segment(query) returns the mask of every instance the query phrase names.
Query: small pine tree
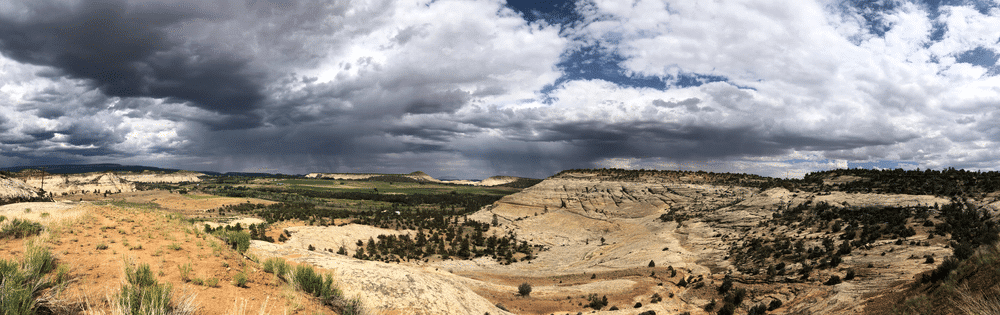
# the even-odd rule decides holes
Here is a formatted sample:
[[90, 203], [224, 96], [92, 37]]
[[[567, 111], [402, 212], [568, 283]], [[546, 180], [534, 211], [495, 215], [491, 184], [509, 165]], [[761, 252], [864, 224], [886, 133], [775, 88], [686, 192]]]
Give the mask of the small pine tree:
[[520, 296], [526, 297], [530, 296], [532, 289], [531, 285], [527, 283], [522, 283], [522, 284], [518, 286], [518, 292]]
[[655, 267], [655, 262], [652, 260], [651, 260], [648, 265], [648, 267], [653, 268], [651, 267]]

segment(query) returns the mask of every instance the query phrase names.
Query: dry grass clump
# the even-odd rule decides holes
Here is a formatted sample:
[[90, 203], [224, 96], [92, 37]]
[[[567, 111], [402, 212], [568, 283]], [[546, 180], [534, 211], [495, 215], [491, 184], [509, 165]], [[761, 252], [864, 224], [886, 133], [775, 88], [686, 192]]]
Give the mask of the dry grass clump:
[[974, 315], [1000, 315], [1000, 290], [993, 290], [992, 294], [988, 292], [983, 292], [979, 294], [972, 293], [966, 285], [956, 292], [959, 298], [955, 303], [958, 307], [960, 309], [967, 314]]
[[108, 299], [112, 307], [112, 314], [119, 315], [136, 315], [140, 314], [147, 315], [186, 315], [196, 313], [198, 307], [195, 302], [196, 294], [182, 294], [178, 302], [172, 301], [173, 297], [172, 286], [168, 283], [160, 284], [154, 277], [149, 265], [144, 263], [137, 265], [132, 262], [126, 262], [124, 270], [125, 280], [120, 290], [115, 296]]
[[310, 294], [319, 299], [322, 304], [329, 306], [342, 315], [350, 315], [365, 314], [361, 301], [358, 299], [349, 299], [345, 298], [343, 293], [336, 285], [331, 274], [323, 274], [317, 273], [313, 267], [308, 265], [298, 265], [293, 268], [283, 258], [267, 258], [263, 264], [263, 270], [269, 273], [273, 273], [277, 276], [300, 290]]

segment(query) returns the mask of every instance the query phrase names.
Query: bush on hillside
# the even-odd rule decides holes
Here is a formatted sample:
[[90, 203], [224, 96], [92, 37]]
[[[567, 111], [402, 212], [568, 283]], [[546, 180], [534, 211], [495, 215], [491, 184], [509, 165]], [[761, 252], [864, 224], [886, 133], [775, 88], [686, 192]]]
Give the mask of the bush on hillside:
[[531, 290], [532, 292], [532, 287], [530, 284], [526, 283], [522, 283], [522, 284], [518, 286], [518, 292], [520, 296], [526, 297], [530, 296]]
[[0, 229], [0, 238], [21, 238], [33, 235], [36, 235], [40, 233], [42, 229], [42, 225], [36, 222], [15, 218], [1, 228]]

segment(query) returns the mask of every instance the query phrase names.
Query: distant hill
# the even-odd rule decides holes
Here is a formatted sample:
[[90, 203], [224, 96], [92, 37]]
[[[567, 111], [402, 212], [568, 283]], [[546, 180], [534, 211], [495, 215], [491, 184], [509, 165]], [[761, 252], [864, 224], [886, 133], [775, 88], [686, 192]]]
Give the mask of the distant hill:
[[42, 170], [50, 174], [74, 174], [96, 172], [139, 172], [146, 171], [169, 172], [175, 172], [180, 170], [145, 166], [112, 164], [110, 163], [104, 163], [102, 164], [79, 164], [57, 165], [39, 165], [17, 166], [0, 168], [0, 171], [15, 172], [19, 172], [28, 169], [33, 169]]
[[[185, 170], [135, 165], [124, 165], [109, 163], [104, 163], [100, 164], [78, 164], [56, 165], [36, 165], [5, 167], [0, 168], [0, 171], [15, 173], [25, 170], [41, 170], [49, 174], [76, 174], [98, 172], [129, 172], [140, 173], [146, 171], [165, 173], [173, 173]], [[285, 177], [290, 176], [297, 177], [301, 175], [292, 175], [261, 173], [237, 172], [226, 172], [226, 173], [206, 171], [195, 171], [206, 175], [221, 176], [265, 177]]]
[[421, 171], [416, 171], [408, 174], [389, 174], [367, 173], [311, 173], [304, 176], [307, 178], [332, 179], [362, 180], [400, 182], [427, 182], [445, 184], [480, 186], [503, 186], [519, 188], [527, 188], [542, 180], [529, 179], [509, 176], [493, 176], [480, 181], [476, 180], [442, 180], [436, 179]]

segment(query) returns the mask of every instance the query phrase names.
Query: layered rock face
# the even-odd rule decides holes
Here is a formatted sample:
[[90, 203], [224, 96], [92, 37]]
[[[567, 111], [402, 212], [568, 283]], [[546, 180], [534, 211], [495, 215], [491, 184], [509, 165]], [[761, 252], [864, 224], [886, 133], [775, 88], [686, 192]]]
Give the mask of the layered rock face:
[[21, 177], [23, 180], [34, 189], [40, 189], [53, 195], [92, 194], [131, 192], [136, 190], [135, 185], [113, 173], [88, 173], [86, 174], [58, 175], [32, 176]]

